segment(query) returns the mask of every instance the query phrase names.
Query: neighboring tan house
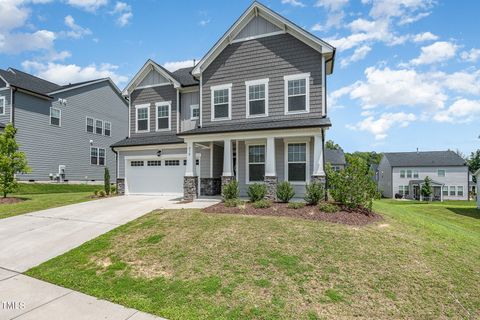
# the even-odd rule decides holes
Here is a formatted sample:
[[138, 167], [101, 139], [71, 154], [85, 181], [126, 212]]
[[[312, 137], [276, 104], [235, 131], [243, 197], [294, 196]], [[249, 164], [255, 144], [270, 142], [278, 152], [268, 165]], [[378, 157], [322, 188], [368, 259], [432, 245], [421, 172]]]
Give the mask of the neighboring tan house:
[[93, 181], [98, 183], [104, 180], [104, 168], [108, 166], [114, 178], [116, 167], [115, 155], [110, 148], [111, 144], [128, 135], [128, 105], [118, 89], [110, 79], [100, 79], [61, 86], [15, 69], [11, 68], [7, 70], [0, 70], [0, 122], [3, 127], [8, 123], [13, 123], [17, 130], [17, 141], [20, 146], [20, 150], [26, 153], [28, 163], [32, 170], [30, 174], [20, 174], [16, 177], [21, 181], [39, 182], [43, 181], [78, 182]]
[[344, 151], [340, 149], [338, 150], [334, 150], [326, 148], [325, 147], [324, 153], [325, 151], [325, 163], [327, 163], [331, 165], [334, 171], [338, 171], [344, 169], [346, 165], [346, 161]]
[[433, 196], [434, 200], [468, 200], [468, 191], [469, 171], [466, 161], [452, 151], [433, 151], [431, 152], [410, 152], [384, 153], [378, 169], [379, 178], [378, 182], [379, 188], [385, 198], [393, 198], [398, 195], [408, 199], [421, 199], [420, 191], [426, 177], [430, 177], [433, 191]]
[[111, 146], [118, 153], [119, 169], [118, 181], [120, 191], [125, 186], [125, 194], [183, 194], [186, 200], [202, 195], [220, 195], [221, 185], [235, 179], [239, 182], [241, 196], [245, 195], [250, 184], [259, 182], [268, 184], [269, 196], [274, 197], [276, 182], [288, 180], [294, 185], [298, 196], [304, 195], [306, 183], [325, 180], [323, 149], [326, 128], [331, 126], [326, 107], [326, 76], [333, 72], [335, 48], [261, 4], [255, 1], [194, 67], [170, 72], [151, 60], [147, 62], [123, 92], [130, 102], [130, 126], [129, 137]]

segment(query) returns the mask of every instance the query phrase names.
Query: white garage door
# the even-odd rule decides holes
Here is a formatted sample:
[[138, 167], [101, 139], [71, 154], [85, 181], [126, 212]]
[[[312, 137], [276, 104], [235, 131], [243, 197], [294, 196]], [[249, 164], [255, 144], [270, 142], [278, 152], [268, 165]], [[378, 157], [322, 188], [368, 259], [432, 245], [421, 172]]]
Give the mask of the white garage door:
[[[128, 194], [176, 194], [180, 195], [183, 194], [183, 184], [185, 169], [185, 159], [176, 159], [158, 160], [158, 158], [153, 160], [134, 159], [128, 160], [126, 164], [126, 181]], [[199, 165], [197, 165], [197, 173], [199, 169]]]

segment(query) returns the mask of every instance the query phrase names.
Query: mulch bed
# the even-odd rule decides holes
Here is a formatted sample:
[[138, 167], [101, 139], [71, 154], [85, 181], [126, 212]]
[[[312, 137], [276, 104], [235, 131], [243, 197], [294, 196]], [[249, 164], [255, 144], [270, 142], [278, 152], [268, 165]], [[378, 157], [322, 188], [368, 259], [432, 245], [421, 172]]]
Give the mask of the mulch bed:
[[252, 215], [261, 216], [278, 216], [300, 218], [311, 220], [324, 221], [349, 225], [360, 226], [366, 225], [376, 221], [383, 220], [382, 216], [379, 215], [366, 209], [350, 210], [341, 207], [341, 211], [334, 213], [326, 213], [319, 210], [317, 206], [308, 206], [298, 209], [292, 209], [288, 208], [286, 203], [272, 203], [271, 208], [259, 209], [254, 208], [250, 203], [246, 203], [244, 207], [226, 207], [223, 203], [219, 203], [203, 209], [203, 212], [208, 213], [214, 213]]
[[13, 197], [8, 197], [6, 198], [0, 198], [0, 205], [5, 204], [12, 204], [20, 202], [25, 201], [25, 199]]

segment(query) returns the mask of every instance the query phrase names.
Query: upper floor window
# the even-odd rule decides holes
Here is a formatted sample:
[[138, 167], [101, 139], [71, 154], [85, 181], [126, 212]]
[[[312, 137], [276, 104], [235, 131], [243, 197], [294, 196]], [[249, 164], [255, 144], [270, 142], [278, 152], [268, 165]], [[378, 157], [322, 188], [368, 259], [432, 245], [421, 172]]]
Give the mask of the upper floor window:
[[247, 95], [246, 98], [246, 113], [247, 117], [251, 117], [268, 116], [268, 79], [260, 79], [262, 80], [245, 81]]
[[405, 178], [405, 175], [406, 171], [404, 170], [400, 170], [400, 178]]
[[407, 170], [407, 178], [412, 178], [412, 170]]
[[220, 120], [231, 120], [231, 92], [232, 84], [225, 85], [215, 86], [211, 87], [212, 105], [211, 110], [212, 108], [211, 121]]
[[0, 115], [5, 115], [6, 103], [6, 98], [4, 96], [0, 96]]
[[445, 177], [446, 175], [446, 170], [444, 169], [438, 169], [437, 172], [438, 177]]
[[50, 110], [50, 124], [56, 126], [61, 126], [61, 110], [56, 108], [51, 107]]
[[286, 176], [290, 182], [301, 182], [303, 183], [307, 181], [307, 143], [287, 143], [287, 163], [286, 168], [287, 172]]
[[104, 122], [104, 135], [107, 136], [111, 136], [111, 123], [109, 122]]
[[136, 132], [146, 132], [150, 131], [150, 123], [149, 125], [150, 119], [150, 113], [149, 115], [150, 106], [148, 105], [138, 105], [140, 106], [136, 106]]
[[169, 102], [158, 102], [160, 103], [156, 103], [156, 115], [157, 119], [156, 124], [156, 130], [159, 131], [170, 130], [170, 115], [171, 103]]
[[103, 134], [103, 121], [101, 120], [96, 120], [95, 123], [95, 130], [96, 134]]
[[190, 105], [190, 119], [193, 120], [199, 119], [200, 113], [199, 105], [197, 104], [195, 105]]
[[305, 73], [307, 74], [292, 75], [284, 77], [285, 95], [285, 114], [291, 114], [309, 112], [309, 85], [310, 73]]
[[265, 145], [248, 145], [248, 156], [247, 161], [248, 165], [247, 172], [247, 182], [257, 182], [264, 181], [265, 171]]
[[86, 131], [90, 133], [93, 133], [94, 131], [94, 120], [93, 118], [87, 117], [86, 120]]
[[413, 170], [413, 178], [419, 178], [419, 174], [418, 170]]

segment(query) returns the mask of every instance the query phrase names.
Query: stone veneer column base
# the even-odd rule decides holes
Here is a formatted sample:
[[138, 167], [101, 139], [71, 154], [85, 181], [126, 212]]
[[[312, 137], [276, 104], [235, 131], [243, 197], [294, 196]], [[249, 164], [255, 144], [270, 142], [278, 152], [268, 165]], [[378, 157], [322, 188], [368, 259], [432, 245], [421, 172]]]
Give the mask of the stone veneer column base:
[[184, 176], [184, 200], [193, 200], [197, 198], [198, 196], [198, 177], [196, 176]]
[[125, 179], [119, 178], [117, 178], [116, 182], [117, 194], [120, 195], [124, 195], [125, 193]]
[[223, 190], [225, 186], [226, 185], [232, 181], [235, 180], [235, 176], [222, 176], [221, 179], [221, 194], [223, 197]]
[[276, 176], [265, 176], [264, 179], [265, 184], [267, 188], [266, 199], [274, 201], [276, 200], [276, 195], [278, 180]]

